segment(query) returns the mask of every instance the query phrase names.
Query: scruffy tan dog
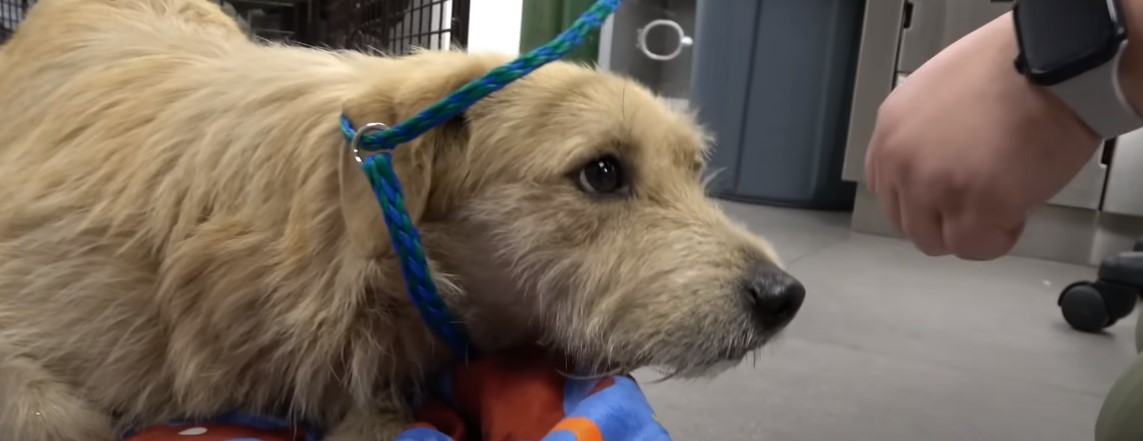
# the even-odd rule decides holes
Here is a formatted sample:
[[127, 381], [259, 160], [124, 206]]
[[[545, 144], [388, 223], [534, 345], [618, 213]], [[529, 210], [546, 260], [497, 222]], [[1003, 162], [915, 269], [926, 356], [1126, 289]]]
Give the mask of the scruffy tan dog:
[[[357, 124], [401, 121], [507, 59], [434, 51], [398, 59], [252, 44], [216, 6], [206, 0], [42, 0], [0, 53], [0, 439], [7, 441], [108, 441], [129, 427], [232, 410], [277, 413], [329, 427], [331, 441], [389, 439], [406, 419], [404, 395], [451, 356], [423, 325], [408, 298], [374, 198], [337, 128], [343, 111]], [[655, 366], [675, 375], [701, 375], [751, 354], [785, 326], [801, 305], [804, 289], [779, 268], [768, 245], [729, 221], [704, 194], [701, 178], [704, 139], [690, 118], [671, 111], [643, 88], [623, 78], [568, 64], [548, 66], [479, 103], [462, 117], [397, 150], [396, 164], [447, 302], [480, 347], [489, 350], [538, 341], [601, 372]]]

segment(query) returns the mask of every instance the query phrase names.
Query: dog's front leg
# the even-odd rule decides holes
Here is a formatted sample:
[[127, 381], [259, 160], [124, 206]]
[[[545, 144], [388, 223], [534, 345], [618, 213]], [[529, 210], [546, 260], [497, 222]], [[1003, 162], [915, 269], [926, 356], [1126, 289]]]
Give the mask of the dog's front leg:
[[0, 441], [113, 441], [114, 437], [110, 418], [93, 407], [67, 385], [59, 380], [32, 359], [20, 357], [6, 357], [0, 352]]
[[411, 410], [403, 404], [393, 403], [367, 408], [355, 406], [339, 424], [335, 425], [325, 439], [327, 441], [393, 441], [409, 422], [411, 418]]

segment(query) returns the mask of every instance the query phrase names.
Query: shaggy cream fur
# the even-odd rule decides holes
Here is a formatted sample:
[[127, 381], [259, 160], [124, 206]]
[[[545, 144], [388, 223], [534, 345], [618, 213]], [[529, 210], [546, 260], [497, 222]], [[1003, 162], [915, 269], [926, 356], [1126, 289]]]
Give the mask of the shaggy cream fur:
[[[274, 412], [331, 427], [331, 441], [388, 440], [406, 419], [405, 397], [451, 354], [424, 327], [409, 302], [377, 206], [336, 125], [342, 111], [358, 123], [400, 121], [507, 59], [434, 51], [401, 58], [255, 44], [213, 3], [205, 0], [41, 0], [0, 54], [0, 439], [11, 441], [107, 441], [128, 427], [231, 410]], [[568, 64], [550, 65], [474, 106], [465, 116], [397, 150], [397, 167], [449, 304], [484, 350], [539, 341], [599, 371], [654, 366], [682, 375], [697, 375], [752, 353], [786, 324], [757, 319], [741, 282], [759, 267], [779, 269], [767, 243], [730, 222], [705, 195], [701, 179], [705, 140], [689, 116], [669, 109], [643, 88], [623, 78]], [[629, 190], [617, 195], [589, 194], [576, 182], [583, 165], [606, 154], [619, 159]]]

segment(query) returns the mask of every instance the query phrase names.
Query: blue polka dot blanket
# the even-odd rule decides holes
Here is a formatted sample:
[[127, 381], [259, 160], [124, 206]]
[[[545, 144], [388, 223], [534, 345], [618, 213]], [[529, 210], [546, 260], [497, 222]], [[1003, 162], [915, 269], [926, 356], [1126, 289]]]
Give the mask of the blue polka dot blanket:
[[[457, 367], [443, 378], [439, 394], [418, 407], [414, 420], [395, 441], [670, 441], [670, 436], [658, 420], [640, 388], [632, 377], [624, 375], [593, 379], [574, 379], [560, 373], [562, 365], [531, 350], [480, 359]], [[285, 421], [236, 415], [228, 415], [210, 422], [179, 422], [148, 428], [129, 435], [124, 441], [321, 441], [320, 434], [303, 426], [289, 424]]]

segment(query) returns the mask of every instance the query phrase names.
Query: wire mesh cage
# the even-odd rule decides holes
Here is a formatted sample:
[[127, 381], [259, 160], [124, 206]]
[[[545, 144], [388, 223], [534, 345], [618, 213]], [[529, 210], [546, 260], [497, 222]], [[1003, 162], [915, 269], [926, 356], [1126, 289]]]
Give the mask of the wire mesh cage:
[[445, 49], [465, 46], [467, 37], [467, 26], [470, 0], [218, 0], [224, 9], [233, 16], [251, 36], [278, 41], [295, 42], [341, 49], [352, 49], [397, 55], [407, 53], [416, 48]]
[[19, 22], [23, 20], [27, 10], [35, 0], [0, 0], [0, 44], [6, 41], [11, 36]]
[[320, 40], [320, 3], [316, 0], [218, 0], [223, 10], [238, 22], [239, 26], [253, 38], [279, 42], [315, 44]]
[[[214, 0], [253, 38], [336, 48], [380, 52], [392, 55], [405, 54], [416, 48], [443, 49], [466, 46], [470, 0]], [[0, 0], [0, 44], [8, 39], [36, 0]]]
[[415, 48], [446, 49], [453, 47], [463, 47], [466, 43], [469, 0], [328, 0], [329, 28], [326, 43], [332, 47], [376, 51], [394, 55], [408, 53]]

